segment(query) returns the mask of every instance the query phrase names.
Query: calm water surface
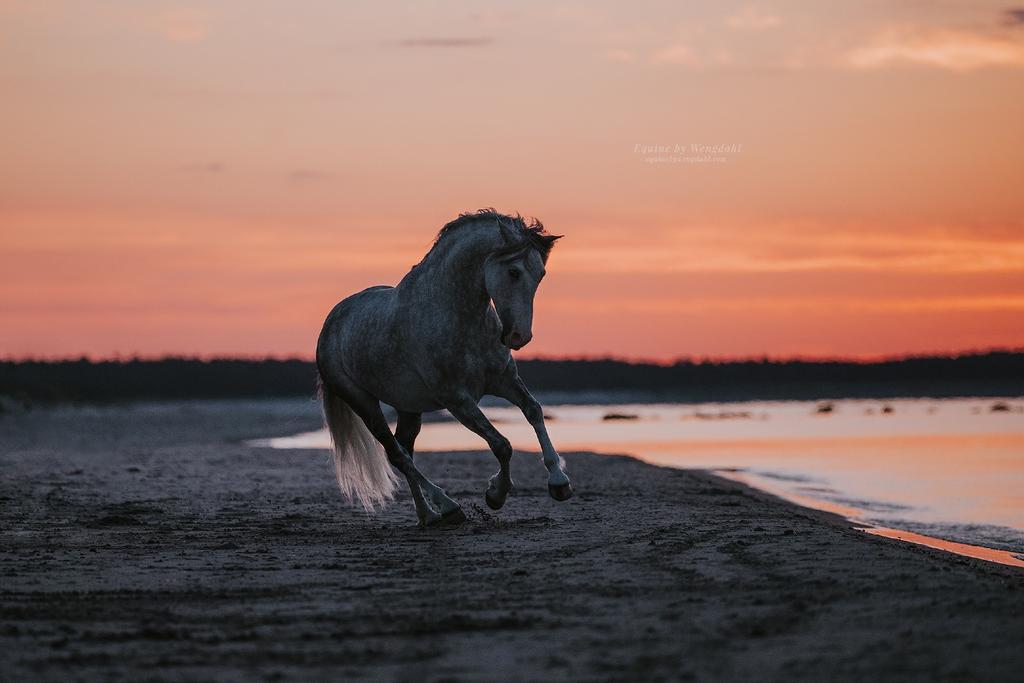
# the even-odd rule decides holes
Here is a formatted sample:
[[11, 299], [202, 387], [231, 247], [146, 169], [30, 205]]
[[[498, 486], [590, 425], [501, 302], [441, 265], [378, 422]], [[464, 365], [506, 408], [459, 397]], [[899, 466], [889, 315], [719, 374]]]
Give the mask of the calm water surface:
[[[549, 432], [558, 449], [630, 454], [657, 465], [709, 469], [801, 504], [835, 512], [864, 525], [873, 532], [964, 552], [956, 543], [1002, 551], [993, 554], [975, 553], [988, 559], [1024, 566], [1018, 555], [1024, 553], [1024, 399], [889, 400], [883, 401], [848, 400], [829, 402], [753, 402], [726, 404], [647, 404], [546, 406]], [[455, 422], [424, 423], [416, 450], [486, 449], [483, 441]], [[538, 450], [534, 433], [516, 408], [502, 407], [483, 410], [519, 450]], [[326, 431], [268, 440], [262, 443], [281, 448], [329, 447]], [[626, 419], [604, 419], [613, 413]]]

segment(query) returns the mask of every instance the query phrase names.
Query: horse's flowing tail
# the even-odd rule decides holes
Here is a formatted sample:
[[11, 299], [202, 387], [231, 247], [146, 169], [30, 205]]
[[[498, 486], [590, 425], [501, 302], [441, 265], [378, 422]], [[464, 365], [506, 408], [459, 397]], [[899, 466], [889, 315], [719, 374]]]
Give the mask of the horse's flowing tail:
[[369, 512], [393, 499], [397, 488], [397, 479], [381, 446], [373, 437], [363, 422], [343, 399], [324, 384], [321, 377], [318, 382], [318, 392], [321, 397], [324, 420], [331, 437], [334, 467], [341, 492], [349, 501], [357, 501]]

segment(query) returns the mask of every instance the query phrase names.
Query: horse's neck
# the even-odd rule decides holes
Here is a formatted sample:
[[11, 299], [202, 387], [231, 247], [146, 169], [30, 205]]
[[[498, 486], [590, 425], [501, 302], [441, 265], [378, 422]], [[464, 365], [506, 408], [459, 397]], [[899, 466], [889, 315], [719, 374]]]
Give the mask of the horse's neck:
[[424, 305], [437, 309], [461, 318], [474, 319], [482, 316], [486, 311], [489, 301], [484, 282], [484, 264], [488, 254], [495, 248], [495, 235], [481, 226], [466, 226], [460, 229], [468, 232], [460, 235], [449, 235], [442, 238], [451, 242], [438, 246], [433, 253], [404, 278], [399, 287]]

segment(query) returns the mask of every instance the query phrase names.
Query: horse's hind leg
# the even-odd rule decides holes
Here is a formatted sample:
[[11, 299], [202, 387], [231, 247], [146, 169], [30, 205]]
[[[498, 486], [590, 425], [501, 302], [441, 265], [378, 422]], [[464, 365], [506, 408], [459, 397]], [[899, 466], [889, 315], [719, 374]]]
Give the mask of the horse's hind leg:
[[[414, 460], [414, 448], [415, 440], [419, 433], [421, 426], [421, 414], [398, 411], [398, 417], [395, 432], [395, 438], [408, 455], [410, 460]], [[414, 497], [417, 509], [417, 514], [422, 526], [428, 526], [439, 521], [442, 518], [431, 510], [423, 496], [422, 491], [412, 478], [406, 477]]]
[[[465, 520], [465, 516], [460, 506], [439, 488], [425, 477], [416, 467], [411, 456], [392, 433], [376, 399], [346, 379], [339, 383], [345, 399], [371, 432], [384, 448], [390, 463], [406, 477], [413, 497], [420, 525], [426, 527], [440, 522], [451, 523], [458, 523]], [[424, 493], [439, 507], [440, 514], [434, 511], [426, 501]]]
[[[421, 413], [412, 413], [399, 411], [397, 425], [395, 431], [395, 438], [408, 455], [410, 460], [414, 460], [414, 450], [415, 440], [421, 430]], [[444, 501], [452, 501], [443, 491], [426, 480], [429, 487], [433, 485], [432, 499], [442, 510], [449, 509], [440, 521], [452, 522], [460, 522], [465, 518], [460, 508], [456, 505], [454, 509]], [[422, 500], [422, 492], [418, 485], [413, 484], [413, 479], [409, 479], [410, 487], [419, 492]]]
[[398, 416], [397, 425], [395, 431], [395, 437], [399, 444], [403, 447], [410, 457], [414, 459], [414, 448], [415, 440], [420, 431], [422, 419], [421, 413], [398, 411]]

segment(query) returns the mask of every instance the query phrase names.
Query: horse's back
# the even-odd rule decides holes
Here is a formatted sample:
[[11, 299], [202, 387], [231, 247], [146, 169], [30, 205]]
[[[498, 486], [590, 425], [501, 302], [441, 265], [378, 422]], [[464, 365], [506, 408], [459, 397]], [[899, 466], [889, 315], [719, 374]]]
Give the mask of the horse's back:
[[331, 378], [343, 376], [378, 399], [399, 409], [414, 412], [424, 412], [442, 407], [423, 379], [423, 375], [407, 362], [407, 344], [400, 306], [395, 297], [395, 288], [388, 286], [375, 286], [352, 295], [336, 305], [326, 320], [317, 348], [317, 365], [326, 383], [331, 384]]
[[500, 376], [515, 369], [508, 349], [499, 343], [500, 322], [492, 307], [485, 309], [482, 325], [471, 330], [457, 330], [452, 321], [437, 313], [431, 302], [402, 297], [402, 287], [375, 286], [352, 295], [336, 305], [327, 318], [317, 346], [317, 364], [326, 382], [339, 373], [385, 403], [409, 412], [423, 412], [442, 408], [445, 400], [462, 393], [478, 400]]
[[361, 317], [368, 315], [379, 315], [387, 301], [387, 294], [394, 291], [393, 287], [385, 285], [377, 285], [353, 294], [340, 301], [331, 311], [326, 318], [324, 326], [325, 332], [330, 328], [338, 328], [354, 316]]
[[352, 360], [350, 350], [361, 349], [368, 350], [377, 345], [375, 337], [379, 336], [388, 326], [389, 309], [394, 288], [386, 285], [378, 285], [363, 290], [344, 299], [335, 306], [327, 316], [317, 344], [317, 362], [322, 374], [328, 375], [338, 371], [351, 371]]

